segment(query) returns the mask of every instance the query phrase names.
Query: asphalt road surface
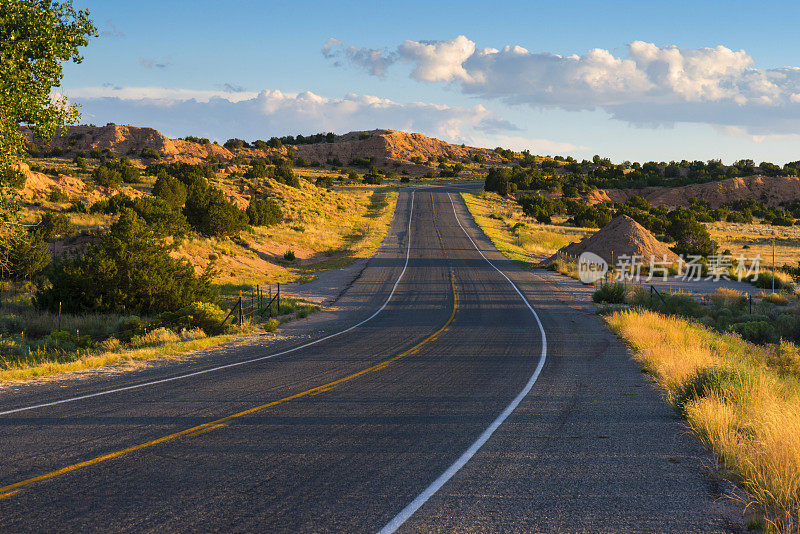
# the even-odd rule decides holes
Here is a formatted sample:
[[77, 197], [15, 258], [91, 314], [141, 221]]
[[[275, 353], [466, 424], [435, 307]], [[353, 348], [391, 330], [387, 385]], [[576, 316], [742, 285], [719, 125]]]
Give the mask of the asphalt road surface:
[[439, 188], [401, 192], [389, 236], [358, 279], [337, 303], [339, 312], [321, 314], [304, 339], [239, 345], [208, 358], [82, 381], [53, 381], [0, 391], [0, 531], [82, 531], [367, 532], [371, 531], [678, 532], [727, 531], [735, 520], [708, 473], [709, 458], [633, 362], [623, 345], [605, 329], [590, 306], [570, 299], [553, 274], [524, 272], [497, 252], [471, 219], [459, 195]]

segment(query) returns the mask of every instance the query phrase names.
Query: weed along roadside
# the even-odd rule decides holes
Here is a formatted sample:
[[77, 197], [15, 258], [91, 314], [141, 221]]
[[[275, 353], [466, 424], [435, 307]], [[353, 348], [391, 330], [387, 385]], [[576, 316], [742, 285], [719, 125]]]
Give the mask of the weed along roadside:
[[[476, 221], [501, 252], [527, 269], [542, 265], [573, 278], [579, 278], [578, 254], [586, 252], [602, 266], [593, 270], [603, 274], [594, 284], [573, 292], [576, 298], [592, 299], [608, 327], [632, 348], [634, 360], [650, 375], [669, 403], [687, 422], [688, 426], [719, 462], [715, 475], [739, 485], [734, 497], [743, 500], [750, 516], [750, 526], [765, 531], [796, 532], [800, 525], [800, 301], [792, 269], [773, 270], [771, 265], [754, 275], [744, 270], [739, 290], [714, 285], [714, 281], [736, 280], [736, 265], [715, 266], [704, 260], [689, 277], [686, 265], [671, 265], [660, 274], [645, 267], [635, 271], [631, 264], [606, 265], [612, 255], [618, 261], [629, 241], [647, 252], [664, 246], [638, 224], [629, 220], [622, 236], [611, 225], [596, 232], [587, 232], [582, 243], [565, 246], [563, 222], [540, 223], [525, 214], [517, 201], [486, 192], [462, 194]], [[669, 277], [670, 283], [648, 288], [647, 276]], [[576, 281], [562, 279], [565, 286], [579, 288]], [[637, 248], [628, 254], [644, 254]], [[687, 280], [675, 278], [681, 272]]]
[[397, 193], [384, 188], [331, 191], [301, 179], [291, 186], [268, 177], [260, 181], [263, 191], [257, 198], [268, 198], [248, 215], [212, 192], [211, 180], [224, 187], [226, 177], [208, 165], [173, 165], [158, 166], [151, 193], [189, 203], [193, 180], [201, 184], [195, 203], [216, 202], [226, 213], [228, 223], [249, 216], [252, 224], [243, 228], [236, 226], [214, 227], [200, 217], [187, 229], [183, 210], [177, 209], [168, 215], [177, 226], [164, 226], [164, 219], [151, 219], [144, 204], [161, 202], [161, 197], [146, 196], [147, 202], [137, 204], [129, 198], [117, 196], [98, 207], [112, 214], [108, 229], [98, 229], [90, 238], [61, 241], [70, 244], [62, 249], [58, 239], [74, 230], [72, 221], [64, 214], [48, 218], [30, 230], [52, 240], [53, 258], [47, 255], [40, 274], [30, 279], [4, 279], [0, 306], [0, 381], [30, 378], [120, 364], [167, 358], [183, 358], [187, 353], [261, 331], [273, 332], [289, 320], [306, 317], [320, 309], [319, 305], [298, 295], [276, 292], [286, 282], [312, 281], [320, 272], [344, 267], [361, 258], [371, 257], [386, 235], [394, 211]]

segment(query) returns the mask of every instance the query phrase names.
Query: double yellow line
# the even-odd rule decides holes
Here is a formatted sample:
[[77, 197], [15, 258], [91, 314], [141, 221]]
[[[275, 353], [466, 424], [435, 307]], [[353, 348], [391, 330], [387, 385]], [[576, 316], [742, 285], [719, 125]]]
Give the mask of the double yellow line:
[[334, 381], [264, 404], [203, 424], [199, 425], [136, 445], [67, 466], [57, 470], [0, 487], [0, 500], [13, 496], [22, 488], [31, 484], [53, 478], [84, 468], [105, 462], [128, 454], [182, 437], [192, 437], [227, 426], [231, 421], [293, 400], [326, 392], [340, 384], [344, 383], [366, 374], [383, 369], [396, 361], [417, 353], [426, 344], [438, 338], [439, 335], [447, 330], [454, 319], [458, 306], [458, 295], [454, 272], [451, 267], [450, 273], [453, 298], [453, 309], [447, 321], [443, 326], [420, 342], [409, 349], [389, 359], [367, 368]]

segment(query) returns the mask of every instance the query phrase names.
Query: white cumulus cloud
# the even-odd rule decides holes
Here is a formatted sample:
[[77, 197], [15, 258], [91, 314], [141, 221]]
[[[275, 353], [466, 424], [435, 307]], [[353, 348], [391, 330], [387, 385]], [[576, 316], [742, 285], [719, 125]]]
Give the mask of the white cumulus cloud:
[[[617, 56], [605, 49], [596, 48], [580, 55], [563, 56], [546, 52], [532, 52], [516, 44], [498, 48], [478, 48], [476, 43], [462, 35], [453, 39], [441, 41], [405, 41], [393, 51], [383, 51], [381, 57], [398, 57], [412, 66], [410, 76], [418, 81], [451, 83], [465, 93], [515, 104], [576, 110], [601, 108], [618, 119], [641, 125], [671, 124], [677, 122], [697, 122], [720, 126], [736, 126], [754, 135], [791, 133], [800, 129], [800, 68], [760, 69], [744, 50], [733, 50], [723, 46], [689, 49], [637, 41], [628, 44], [626, 54]], [[369, 71], [370, 60], [363, 64], [353, 63]]]
[[264, 90], [259, 93], [219, 91], [202, 91], [145, 87], [141, 88], [88, 87], [62, 90], [72, 101], [80, 103], [84, 122], [103, 124], [107, 122], [153, 127], [172, 137], [196, 135], [222, 140], [234, 137], [254, 139], [301, 133], [305, 134], [328, 131], [343, 133], [354, 130], [385, 128], [421, 133], [459, 143], [486, 139], [485, 135], [519, 130], [516, 126], [480, 105], [472, 107], [456, 107], [420, 102], [402, 103], [369, 95], [349, 94], [341, 98], [330, 98], [307, 91], [299, 93], [285, 93], [278, 90]]

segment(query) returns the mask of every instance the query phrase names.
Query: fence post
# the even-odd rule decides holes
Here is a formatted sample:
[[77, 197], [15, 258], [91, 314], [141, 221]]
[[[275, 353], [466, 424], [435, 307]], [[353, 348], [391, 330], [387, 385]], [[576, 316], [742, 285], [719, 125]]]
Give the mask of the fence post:
[[277, 298], [276, 296], [277, 304], [277, 309], [276, 316], [280, 316], [280, 284], [278, 281], [277, 286]]
[[61, 331], [61, 319], [62, 303], [63, 302], [59, 301], [58, 314], [58, 331]]

